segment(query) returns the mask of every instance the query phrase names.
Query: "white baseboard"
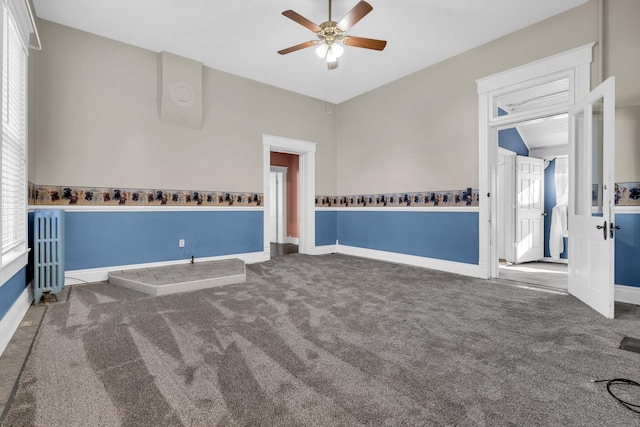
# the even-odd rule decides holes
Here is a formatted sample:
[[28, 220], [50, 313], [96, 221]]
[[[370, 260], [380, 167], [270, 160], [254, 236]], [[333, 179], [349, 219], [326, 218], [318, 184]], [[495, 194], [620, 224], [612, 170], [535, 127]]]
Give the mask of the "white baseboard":
[[286, 242], [284, 243], [299, 245], [299, 238], [288, 236], [286, 236], [284, 241]]
[[564, 259], [560, 258], [561, 259], [556, 259], [548, 257], [544, 257], [542, 260], [542, 261], [551, 263], [568, 264], [568, 259]]
[[[108, 280], [108, 273], [112, 271], [132, 269], [159, 267], [171, 265], [184, 264], [189, 263], [191, 259], [177, 260], [171, 261], [130, 265], [125, 265], [113, 266], [89, 269], [67, 271], [65, 274], [65, 286], [104, 281]], [[201, 258], [195, 258], [195, 262], [200, 262], [213, 261], [236, 258], [245, 261], [245, 263], [250, 264], [268, 261], [271, 258], [269, 252], [252, 252], [254, 253], [235, 254], [222, 256]]]
[[638, 305], [640, 305], [640, 287], [636, 287], [616, 284], [614, 291], [614, 300], [620, 302]]
[[4, 352], [12, 337], [22, 321], [33, 300], [33, 284], [29, 282], [29, 284], [20, 295], [9, 310], [0, 321], [0, 356]]
[[462, 275], [480, 278], [486, 278], [485, 271], [478, 265], [462, 263], [403, 254], [362, 248], [337, 244], [337, 253], [368, 258], [431, 269], [449, 272]]
[[313, 255], [324, 255], [338, 252], [338, 246], [336, 245], [324, 245], [320, 246], [316, 246], [314, 249]]

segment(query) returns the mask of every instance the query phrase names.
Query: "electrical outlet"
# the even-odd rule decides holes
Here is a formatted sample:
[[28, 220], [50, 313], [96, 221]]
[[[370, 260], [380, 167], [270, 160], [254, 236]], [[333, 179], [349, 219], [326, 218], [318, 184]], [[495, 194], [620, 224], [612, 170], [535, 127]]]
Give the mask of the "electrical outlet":
[[179, 242], [179, 247], [185, 247], [185, 241], [184, 239], [180, 239]]

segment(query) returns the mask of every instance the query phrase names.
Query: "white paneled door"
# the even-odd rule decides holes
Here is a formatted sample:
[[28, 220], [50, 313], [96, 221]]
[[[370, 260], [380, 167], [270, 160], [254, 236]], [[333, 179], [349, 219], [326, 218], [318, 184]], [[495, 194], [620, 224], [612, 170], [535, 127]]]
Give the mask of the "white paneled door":
[[271, 201], [269, 209], [270, 242], [275, 243], [285, 243], [286, 225], [286, 179], [287, 167], [272, 166], [270, 174], [270, 193]]
[[520, 263], [538, 260], [544, 258], [544, 160], [530, 157], [516, 156], [516, 258], [514, 263]]
[[270, 222], [269, 220], [270, 228], [270, 242], [274, 243], [278, 243], [278, 233], [279, 229], [278, 224], [278, 205], [279, 201], [278, 196], [279, 195], [278, 188], [278, 172], [270, 172], [270, 191], [271, 201], [269, 214]]
[[614, 317], [614, 242], [616, 227], [614, 222], [615, 110], [615, 81], [612, 76], [569, 110], [570, 148], [570, 158], [569, 219], [568, 225], [569, 237], [569, 276], [568, 289], [570, 293], [609, 319]]

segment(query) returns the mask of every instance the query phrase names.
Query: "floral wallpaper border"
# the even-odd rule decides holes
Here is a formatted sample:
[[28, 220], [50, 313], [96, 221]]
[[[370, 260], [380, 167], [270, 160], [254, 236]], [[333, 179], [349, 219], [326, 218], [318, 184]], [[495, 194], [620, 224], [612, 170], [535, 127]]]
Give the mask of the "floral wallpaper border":
[[[145, 189], [130, 189], [126, 188], [55, 186], [38, 185], [28, 182], [28, 202], [32, 205], [73, 205], [96, 206], [263, 206], [263, 193], [258, 193], [189, 190]], [[452, 207], [479, 206], [478, 189], [468, 188], [464, 190], [444, 191], [431, 191], [404, 193], [364, 194], [340, 196], [317, 195], [315, 199], [315, 207]], [[640, 206], [640, 182], [615, 183], [615, 202], [617, 206]], [[597, 194], [594, 189], [594, 196], [597, 200]]]
[[35, 185], [29, 182], [29, 203], [33, 205], [71, 205], [94, 206], [263, 206], [263, 195], [259, 193], [189, 190], [151, 189], [133, 189], [123, 188], [57, 186]]
[[640, 206], [640, 182], [627, 182], [623, 183], [615, 183], [615, 204], [619, 206]]
[[[405, 193], [365, 194], [341, 196], [335, 196], [317, 195], [315, 201], [316, 207], [437, 207], [450, 207], [479, 206], [478, 189], [467, 188], [466, 190], [443, 191], [432, 191]], [[640, 182], [615, 183], [615, 205], [620, 206], [640, 206]], [[595, 203], [598, 194], [594, 188], [593, 197]]]
[[453, 207], [478, 206], [479, 198], [477, 189], [468, 188], [465, 190], [443, 191], [433, 191], [402, 193], [368, 194], [341, 196], [316, 196], [316, 207], [436, 207]]

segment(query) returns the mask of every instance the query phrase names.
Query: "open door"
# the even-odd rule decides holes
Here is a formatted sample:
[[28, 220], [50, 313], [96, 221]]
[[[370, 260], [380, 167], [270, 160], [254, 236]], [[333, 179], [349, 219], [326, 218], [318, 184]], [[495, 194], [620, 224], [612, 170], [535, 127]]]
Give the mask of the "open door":
[[530, 157], [518, 156], [516, 158], [516, 255], [515, 264], [544, 259], [544, 160]]
[[271, 198], [270, 211], [270, 242], [275, 243], [285, 243], [286, 221], [286, 172], [287, 168], [275, 166], [272, 165], [270, 175], [270, 194]]
[[573, 106], [569, 112], [569, 141], [570, 159], [569, 216], [568, 225], [570, 258], [568, 292], [608, 318], [614, 318], [614, 239], [615, 235], [614, 214], [615, 84], [614, 77], [610, 77], [582, 100]]

